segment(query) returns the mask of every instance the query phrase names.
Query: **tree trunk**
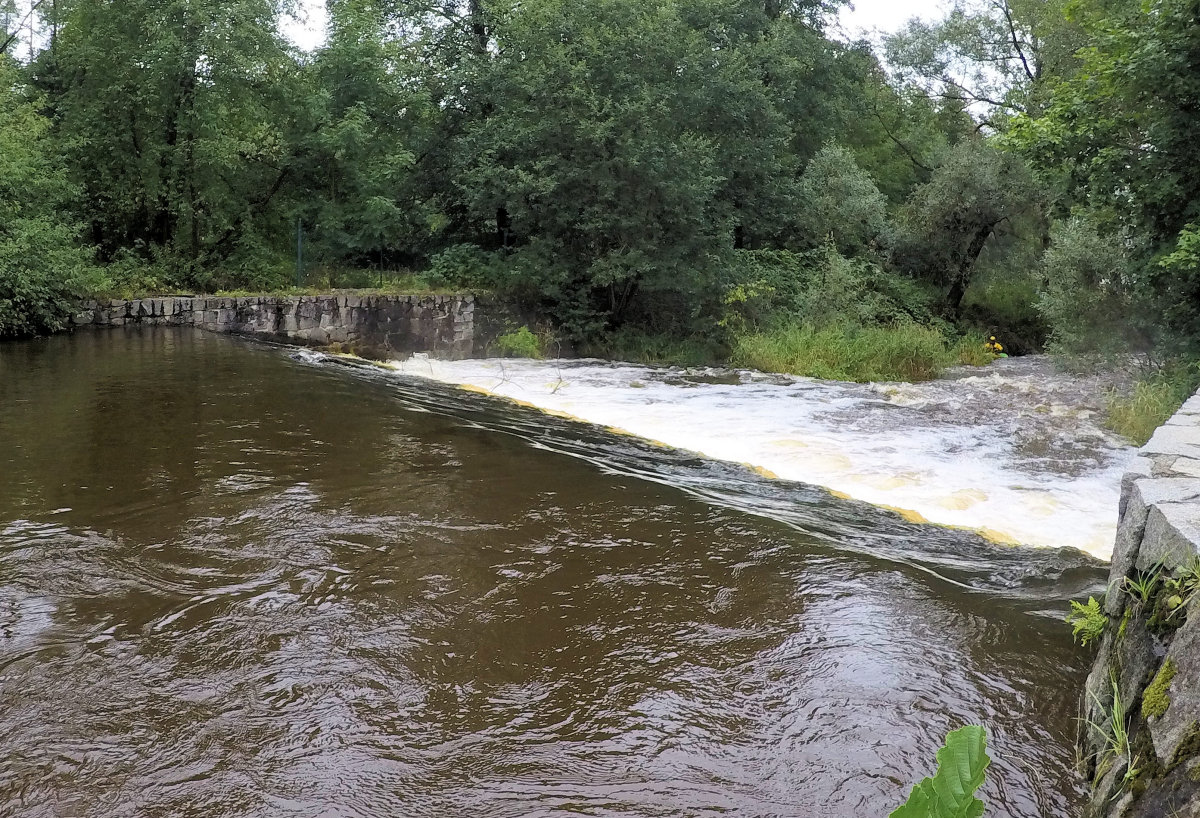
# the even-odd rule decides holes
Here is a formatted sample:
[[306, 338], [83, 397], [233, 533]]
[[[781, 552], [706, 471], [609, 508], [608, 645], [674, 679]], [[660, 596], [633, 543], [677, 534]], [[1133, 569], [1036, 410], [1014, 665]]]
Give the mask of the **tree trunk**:
[[956, 271], [946, 298], [947, 313], [956, 321], [961, 315], [961, 304], [970, 280], [973, 268], [987, 241], [990, 237], [997, 223], [992, 223], [979, 227], [962, 258]]

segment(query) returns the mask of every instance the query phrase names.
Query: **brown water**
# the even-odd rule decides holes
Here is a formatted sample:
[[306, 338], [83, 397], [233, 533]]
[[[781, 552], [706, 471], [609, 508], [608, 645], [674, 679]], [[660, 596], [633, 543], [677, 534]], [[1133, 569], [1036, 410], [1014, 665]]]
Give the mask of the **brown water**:
[[0, 345], [0, 816], [107, 816], [884, 816], [929, 769], [945, 729], [968, 721], [987, 725], [994, 760], [985, 795], [991, 816], [1069, 816], [1081, 802], [1073, 761], [1074, 717], [1086, 661], [1060, 620], [1067, 600], [1104, 581], [1099, 566], [1074, 553], [997, 548], [967, 534], [905, 524], [884, 512], [504, 405], [486, 398], [278, 348], [190, 331], [116, 331]]

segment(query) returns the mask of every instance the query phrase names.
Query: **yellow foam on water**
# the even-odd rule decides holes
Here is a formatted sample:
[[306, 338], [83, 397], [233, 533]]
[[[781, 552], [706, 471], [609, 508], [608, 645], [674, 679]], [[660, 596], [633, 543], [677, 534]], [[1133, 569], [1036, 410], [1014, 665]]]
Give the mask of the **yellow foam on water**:
[[977, 489], [963, 489], [932, 501], [937, 505], [948, 510], [966, 510], [981, 502], [987, 501], [988, 497], [986, 493]]
[[1027, 513], [1037, 517], [1044, 518], [1053, 516], [1061, 506], [1061, 502], [1055, 498], [1047, 496], [1040, 496], [1042, 497], [1031, 498], [1028, 504]]
[[806, 459], [806, 462], [821, 468], [828, 470], [847, 470], [851, 468], [852, 464], [849, 458], [843, 455], [837, 454], [819, 454]]
[[980, 528], [976, 529], [966, 529], [974, 532], [984, 539], [995, 544], [1006, 545], [1022, 545], [1020, 541], [1005, 533], [991, 528]]
[[772, 441], [773, 446], [789, 448], [808, 448], [809, 444], [803, 441], [794, 439], [784, 439], [780, 440]]
[[917, 511], [886, 505], [880, 505], [879, 507], [897, 514], [907, 522], [921, 524], [934, 524]]
[[878, 490], [889, 490], [916, 485], [919, 481], [907, 475], [893, 475], [889, 476], [875, 475], [854, 474], [847, 477], [849, 479]]

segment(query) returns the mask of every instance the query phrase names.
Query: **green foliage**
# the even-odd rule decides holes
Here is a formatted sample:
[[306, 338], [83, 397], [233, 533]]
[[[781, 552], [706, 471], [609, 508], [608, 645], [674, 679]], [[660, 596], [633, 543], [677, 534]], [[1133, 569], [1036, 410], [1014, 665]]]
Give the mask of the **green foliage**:
[[505, 357], [512, 357], [540, 359], [544, 357], [544, 344], [528, 327], [523, 326], [515, 331], [503, 334], [498, 337], [496, 343], [497, 350]]
[[1143, 694], [1141, 709], [1143, 718], [1161, 717], [1169, 708], [1171, 701], [1169, 693], [1169, 687], [1177, 671], [1174, 661], [1168, 657], [1160, 667], [1154, 678]]
[[1041, 176], [1059, 187], [1063, 208], [1074, 207], [1105, 215], [1107, 232], [1124, 242], [1127, 259], [1136, 274], [1121, 285], [1156, 332], [1153, 342], [1173, 352], [1195, 357], [1200, 351], [1200, 281], [1194, 261], [1192, 227], [1200, 208], [1200, 179], [1194, 171], [1200, 161], [1200, 145], [1195, 138], [1200, 119], [1195, 100], [1200, 92], [1200, 65], [1195, 56], [1200, 46], [1200, 28], [1195, 25], [1195, 5], [1189, 0], [1166, 0], [1149, 5], [1109, 3], [1104, 0], [1076, 0], [1071, 14], [1087, 37], [1077, 72], [1054, 87], [1043, 110], [1015, 119], [1006, 140], [1035, 164]]
[[888, 818], [980, 818], [986, 805], [974, 795], [984, 781], [990, 759], [986, 751], [987, 742], [985, 730], [981, 726], [969, 725], [947, 733], [944, 746], [937, 751], [938, 768], [934, 776], [925, 778], [913, 788], [906, 803], [891, 812]]
[[806, 168], [799, 184], [800, 211], [799, 224], [802, 233], [815, 245], [825, 243], [827, 236], [841, 254], [859, 255], [875, 247], [889, 230], [887, 202], [870, 176], [861, 169], [850, 151], [837, 145], [828, 145], [815, 155]]
[[1164, 368], [1139, 381], [1129, 395], [1115, 394], [1110, 397], [1107, 408], [1106, 426], [1140, 446], [1148, 441], [1158, 427], [1165, 423], [1200, 386], [1200, 369], [1196, 366], [1177, 365]]
[[1075, 53], [1084, 43], [1083, 32], [1067, 18], [1068, 0], [1006, 0], [997, 3], [986, 0], [952, 0], [943, 18], [932, 21], [913, 19], [904, 30], [886, 38], [887, 59], [903, 80], [923, 89], [928, 94], [959, 99], [983, 111], [983, 120], [994, 128], [1001, 127], [1013, 112], [1037, 110], [1043, 103], [1048, 87], [1054, 80], [1073, 75], [1076, 69]]
[[720, 340], [711, 334], [682, 336], [665, 334], [650, 334], [634, 328], [626, 327], [578, 350], [581, 354], [652, 365], [699, 366], [719, 364], [727, 360], [729, 351]]
[[1086, 723], [1097, 732], [1104, 741], [1095, 765], [1095, 780], [1102, 778], [1120, 758], [1127, 759], [1127, 765], [1123, 780], [1123, 785], [1127, 785], [1138, 775], [1137, 760], [1133, 755], [1128, 728], [1128, 720], [1125, 703], [1121, 697], [1119, 685], [1116, 679], [1110, 678], [1111, 700], [1107, 708], [1095, 693], [1088, 691], [1097, 708], [1106, 714], [1101, 722], [1090, 721]]
[[128, 251], [165, 269], [173, 285], [211, 289], [260, 269], [264, 258], [287, 257], [281, 241], [271, 248], [273, 237], [287, 235], [289, 219], [278, 208], [283, 188], [294, 171], [290, 166], [294, 130], [306, 128], [297, 69], [273, 23], [280, 9], [269, 0], [170, 0], [130, 0], [117, 6], [98, 0], [76, 0], [71, 6], [53, 48], [44, 52], [32, 67], [37, 83], [49, 93], [59, 139], [73, 175], [84, 186], [83, 212], [106, 260]]
[[1161, 566], [1156, 566], [1152, 570], [1144, 572], [1139, 571], [1123, 580], [1126, 591], [1133, 597], [1137, 605], [1144, 606], [1148, 604], [1153, 597], [1161, 579]]
[[733, 266], [735, 283], [726, 291], [722, 324], [737, 332], [764, 327], [780, 317], [787, 323], [804, 323], [823, 325], [833, 323], [858, 326], [914, 322], [932, 325], [935, 321], [931, 303], [937, 297], [929, 289], [901, 274], [889, 273], [868, 259], [850, 259], [842, 256], [830, 241], [823, 248], [805, 253], [782, 251], [753, 251], [739, 253]]
[[946, 308], [950, 315], [957, 318], [978, 259], [993, 236], [1005, 225], [1040, 204], [1040, 193], [1023, 161], [1018, 156], [1002, 152], [978, 140], [967, 140], [954, 147], [936, 169], [928, 182], [915, 189], [904, 208], [893, 258], [895, 264], [943, 288]]
[[1078, 216], [1055, 225], [1042, 263], [1046, 286], [1038, 302], [1038, 309], [1050, 328], [1050, 347], [1057, 352], [1074, 356], [1112, 356], [1147, 344], [1141, 329], [1135, 293], [1137, 268], [1120, 236], [1088, 217]]
[[1100, 603], [1093, 597], [1089, 597], [1086, 604], [1071, 599], [1070, 605], [1071, 609], [1066, 618], [1066, 622], [1072, 626], [1073, 638], [1085, 647], [1092, 643], [1099, 642], [1109, 618], [1104, 612]]
[[835, 326], [818, 328], [805, 324], [791, 324], [776, 329], [735, 337], [731, 359], [734, 364], [774, 372], [783, 372], [825, 379], [862, 382], [877, 381], [920, 381], [933, 379], [943, 369], [960, 361], [959, 353], [938, 330], [915, 324], [898, 324], [890, 326], [846, 327]]
[[80, 228], [62, 215], [77, 194], [61, 168], [57, 166], [48, 137], [50, 123], [37, 112], [38, 100], [29, 96], [30, 90], [19, 81], [14, 65], [0, 53], [0, 338], [54, 331], [66, 325], [76, 298], [100, 284], [88, 251], [79, 245]]

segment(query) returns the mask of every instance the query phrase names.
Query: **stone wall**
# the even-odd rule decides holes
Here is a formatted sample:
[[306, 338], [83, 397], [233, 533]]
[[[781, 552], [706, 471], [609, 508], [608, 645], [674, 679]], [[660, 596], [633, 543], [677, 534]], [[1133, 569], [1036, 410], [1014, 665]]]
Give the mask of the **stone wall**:
[[134, 325], [169, 325], [192, 326], [212, 331], [257, 336], [286, 342], [325, 347], [334, 346], [369, 356], [382, 357], [427, 352], [441, 357], [462, 358], [473, 353], [475, 300], [471, 294], [431, 295], [424, 296], [331, 294], [314, 296], [191, 297], [185, 296], [86, 302], [74, 317], [75, 326], [112, 327]]
[[[1108, 618], [1095, 664], [1087, 680], [1080, 739], [1086, 771], [1092, 784], [1092, 797], [1086, 815], [1095, 818], [1134, 818], [1200, 816], [1200, 560], [1200, 393], [1155, 433], [1123, 480], [1118, 530], [1103, 609]], [[1128, 740], [1122, 740], [1119, 728], [1123, 720]]]

